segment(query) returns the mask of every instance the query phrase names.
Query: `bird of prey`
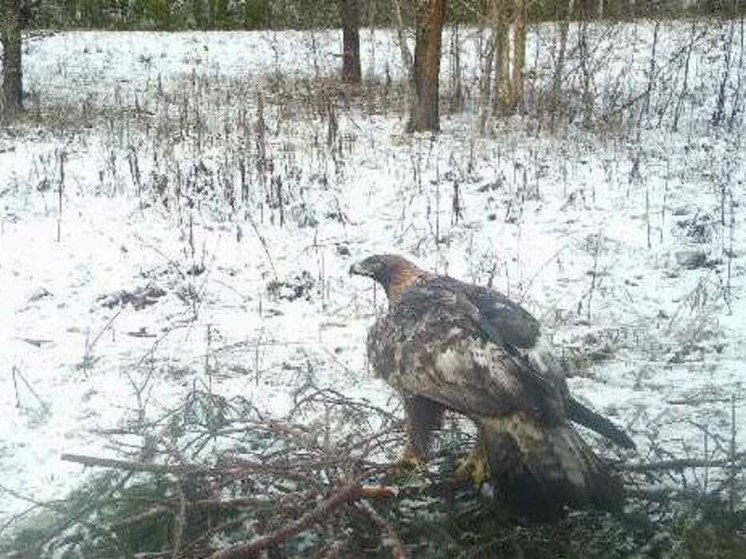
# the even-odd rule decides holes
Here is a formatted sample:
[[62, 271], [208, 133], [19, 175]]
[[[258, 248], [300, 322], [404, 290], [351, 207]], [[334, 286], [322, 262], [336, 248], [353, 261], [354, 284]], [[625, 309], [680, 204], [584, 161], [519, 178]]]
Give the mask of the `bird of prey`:
[[369, 360], [376, 374], [385, 380], [403, 396], [407, 437], [405, 460], [426, 461], [431, 431], [440, 427], [444, 410], [451, 410], [473, 420], [478, 430], [477, 444], [470, 460], [483, 463], [470, 466], [487, 472], [501, 502], [520, 515], [540, 518], [561, 515], [567, 507], [617, 510], [622, 504], [622, 488], [574, 428], [573, 421], [593, 430], [625, 448], [634, 448], [634, 442], [614, 424], [569, 395], [562, 366], [542, 340], [539, 321], [518, 304], [497, 291], [422, 270], [399, 255], [373, 255], [351, 266], [350, 273], [372, 278], [386, 290], [389, 311], [378, 318], [368, 333], [367, 348]]

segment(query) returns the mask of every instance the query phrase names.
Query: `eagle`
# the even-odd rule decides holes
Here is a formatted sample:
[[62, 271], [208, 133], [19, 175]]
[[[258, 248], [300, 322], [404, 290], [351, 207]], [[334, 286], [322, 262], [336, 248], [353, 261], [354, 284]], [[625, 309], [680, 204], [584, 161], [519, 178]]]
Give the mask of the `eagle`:
[[367, 336], [368, 359], [376, 374], [388, 382], [403, 398], [407, 441], [403, 461], [426, 463], [432, 430], [439, 429], [446, 409], [470, 418], [477, 426], [477, 442], [468, 463], [470, 472], [486, 472], [500, 502], [521, 517], [548, 518], [563, 514], [569, 508], [596, 508], [618, 511], [624, 499], [621, 486], [574, 428], [573, 421], [592, 430], [625, 448], [634, 448], [634, 443], [621, 429], [571, 396], [564, 378], [564, 368], [542, 339], [540, 324], [528, 311], [498, 291], [424, 271], [400, 255], [374, 255], [352, 265], [350, 273], [372, 278], [385, 289], [389, 310], [375, 321]]

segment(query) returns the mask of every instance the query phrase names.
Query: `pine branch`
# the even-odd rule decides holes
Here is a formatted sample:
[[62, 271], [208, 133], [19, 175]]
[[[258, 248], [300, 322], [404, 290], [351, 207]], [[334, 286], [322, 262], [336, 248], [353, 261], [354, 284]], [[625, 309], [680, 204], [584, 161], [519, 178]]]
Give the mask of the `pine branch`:
[[360, 500], [363, 495], [362, 487], [358, 484], [352, 484], [337, 490], [327, 499], [310, 511], [296, 520], [287, 524], [268, 534], [255, 539], [251, 542], [216, 552], [210, 556], [210, 559], [243, 559], [257, 557], [261, 551], [285, 542], [334, 512], [337, 509]]

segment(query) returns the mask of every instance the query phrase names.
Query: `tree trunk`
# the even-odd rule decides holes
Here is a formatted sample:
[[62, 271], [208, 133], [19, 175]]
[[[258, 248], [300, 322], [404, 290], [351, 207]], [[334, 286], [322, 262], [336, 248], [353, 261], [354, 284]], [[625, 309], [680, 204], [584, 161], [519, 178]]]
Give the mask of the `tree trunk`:
[[496, 114], [504, 114], [509, 105], [511, 96], [510, 89], [509, 62], [510, 51], [509, 44], [509, 27], [507, 10], [504, 2], [498, 7], [498, 0], [494, 0], [496, 13], [494, 17], [495, 51], [494, 108]]
[[583, 13], [581, 19], [578, 23], [579, 28], [578, 35], [578, 54], [580, 61], [580, 65], [582, 85], [583, 127], [591, 128], [593, 119], [594, 100], [593, 89], [593, 75], [590, 66], [590, 49], [588, 41], [588, 23], [585, 18], [585, 13]]
[[560, 104], [561, 89], [566, 55], [567, 40], [569, 28], [569, 24], [574, 8], [574, 0], [568, 0], [567, 8], [567, 12], [564, 19], [559, 24], [559, 51], [555, 65], [552, 83], [550, 118], [550, 129], [554, 132], [557, 114]]
[[0, 23], [0, 32], [2, 32], [3, 58], [2, 91], [2, 111], [4, 116], [12, 116], [22, 110], [22, 77], [21, 54], [20, 11], [20, 0], [0, 0], [1, 4]]
[[359, 83], [361, 79], [360, 46], [359, 32], [360, 22], [360, 11], [359, 0], [339, 0], [339, 7], [343, 33], [343, 56], [342, 81], [349, 83]]
[[439, 131], [439, 77], [441, 46], [441, 37], [445, 14], [445, 0], [419, 0], [417, 8], [416, 34], [414, 64], [414, 92], [411, 101], [409, 122], [407, 126], [407, 131]]
[[216, 29], [225, 29], [229, 26], [228, 9], [228, 4], [227, 0], [211, 0], [212, 22], [211, 28]]
[[207, 5], [208, 10], [207, 17], [207, 29], [215, 29], [216, 11], [215, 0], [208, 0]]
[[451, 36], [450, 53], [450, 77], [451, 111], [461, 111], [464, 103], [464, 98], [462, 88], [461, 76], [462, 72], [461, 67], [460, 33], [458, 24], [455, 22], [451, 28], [452, 32]]
[[403, 68], [406, 73], [407, 81], [407, 86], [405, 89], [405, 97], [403, 105], [409, 109], [412, 105], [412, 98], [414, 94], [414, 64], [412, 58], [412, 54], [408, 48], [400, 0], [392, 0], [392, 7], [394, 20]]
[[[482, 66], [479, 81], [479, 107], [478, 128], [480, 133], [484, 133], [487, 121], [490, 114], [490, 98], [492, 69], [496, 46], [496, 36], [493, 24], [486, 41], [487, 43], [486, 50], [480, 46], [480, 53]], [[481, 26], [479, 30], [480, 37], [484, 36], [484, 30]]]
[[206, 23], [203, 2], [203, 0], [192, 0], [192, 14], [195, 22], [195, 26], [199, 29], [206, 29]]
[[515, 0], [515, 16], [513, 46], [514, 50], [511, 91], [510, 108], [511, 112], [515, 112], [523, 109], [524, 103], [524, 90], [527, 28], [527, 4], [526, 0]]

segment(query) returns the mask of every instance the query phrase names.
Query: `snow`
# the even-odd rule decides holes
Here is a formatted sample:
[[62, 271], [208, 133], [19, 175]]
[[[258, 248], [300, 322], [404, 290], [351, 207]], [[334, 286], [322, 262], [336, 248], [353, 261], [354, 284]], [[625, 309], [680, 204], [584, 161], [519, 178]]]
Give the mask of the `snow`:
[[[703, 25], [690, 68], [690, 91], [679, 132], [670, 132], [671, 110], [648, 120], [635, 139], [572, 128], [556, 135], [538, 133], [520, 119], [506, 119], [482, 136], [475, 132], [473, 106], [461, 113], [445, 111], [440, 136], [405, 136], [400, 111], [370, 112], [363, 101], [336, 107], [337, 131], [329, 149], [327, 102], [302, 81], [333, 76], [339, 63], [339, 32], [175, 33], [69, 32], [28, 40], [23, 63], [31, 113], [26, 122], [0, 131], [0, 414], [0, 524], [35, 500], [59, 498], [83, 479], [80, 467], [59, 461], [61, 452], [107, 454], [98, 431], [157, 416], [198, 385], [225, 396], [243, 395], [267, 413], [283, 415], [310, 369], [318, 383], [393, 410], [398, 405], [392, 390], [368, 371], [364, 354], [365, 331], [385, 301], [370, 282], [347, 275], [349, 264], [371, 253], [392, 251], [408, 255], [428, 269], [493, 286], [522, 301], [542, 321], [560, 353], [578, 368], [570, 383], [572, 391], [630, 431], [645, 457], [655, 445], [695, 453], [702, 451], [703, 426], [725, 437], [730, 429], [730, 396], [736, 397], [738, 423], [744, 415], [745, 275], [743, 120], [729, 133], [710, 125], [721, 51], [711, 45], [723, 33], [720, 24]], [[590, 31], [609, 43], [594, 79], [601, 113], [621, 75], [625, 96], [646, 89], [653, 28], [651, 24], [608, 25]], [[390, 31], [363, 32], [363, 69], [380, 80], [402, 76], [399, 54]], [[555, 28], [543, 25], [532, 34], [528, 58], [542, 80], [549, 74]], [[657, 52], [666, 61], [689, 41], [687, 22], [662, 24]], [[460, 30], [464, 88], [475, 85], [477, 30]], [[103, 303], [151, 285], [165, 293], [141, 309]], [[684, 78], [665, 66], [651, 102], [653, 116], [665, 108], [666, 90]], [[209, 191], [228, 188], [237, 201], [234, 208]], [[263, 96], [264, 136], [257, 130], [259, 93]], [[263, 175], [257, 162], [260, 144], [269, 163]], [[245, 200], [240, 195], [242, 163], [249, 183]], [[453, 67], [443, 59], [444, 85], [453, 77]], [[691, 252], [706, 265], [685, 266]], [[309, 286], [296, 298], [292, 287], [304, 282]], [[746, 443], [745, 429], [738, 429], [738, 445]], [[733, 78], [728, 92], [743, 91]]]

